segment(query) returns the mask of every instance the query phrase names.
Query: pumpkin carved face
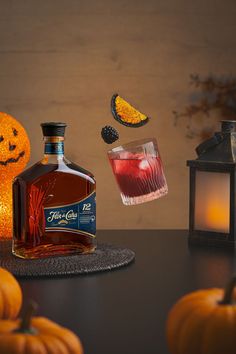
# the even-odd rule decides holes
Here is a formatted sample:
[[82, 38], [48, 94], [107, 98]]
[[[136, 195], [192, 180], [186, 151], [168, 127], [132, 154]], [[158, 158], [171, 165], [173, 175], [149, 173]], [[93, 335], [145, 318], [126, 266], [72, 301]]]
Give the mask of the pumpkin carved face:
[[27, 163], [29, 159], [30, 153], [30, 145], [28, 137], [25, 130], [21, 124], [15, 119], [11, 116], [5, 113], [0, 112], [0, 174], [4, 174], [4, 178], [8, 178], [8, 176], [14, 177], [22, 171]]
[[30, 152], [30, 143], [26, 132], [22, 125], [14, 118], [6, 113], [0, 112], [0, 179], [1, 183], [0, 194], [0, 238], [12, 238], [12, 186], [13, 178], [23, 170], [29, 160]]

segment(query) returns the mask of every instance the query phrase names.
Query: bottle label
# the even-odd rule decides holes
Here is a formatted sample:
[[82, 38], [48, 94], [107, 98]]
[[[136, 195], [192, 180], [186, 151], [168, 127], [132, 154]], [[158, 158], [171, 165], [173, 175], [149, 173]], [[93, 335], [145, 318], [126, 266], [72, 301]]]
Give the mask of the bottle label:
[[50, 207], [44, 207], [45, 227], [46, 231], [68, 231], [84, 233], [93, 237], [95, 237], [96, 229], [96, 197], [95, 191], [81, 201], [70, 204], [60, 206]]
[[64, 143], [62, 142], [49, 142], [45, 143], [45, 148], [44, 150], [45, 154], [58, 155], [63, 155], [64, 153]]

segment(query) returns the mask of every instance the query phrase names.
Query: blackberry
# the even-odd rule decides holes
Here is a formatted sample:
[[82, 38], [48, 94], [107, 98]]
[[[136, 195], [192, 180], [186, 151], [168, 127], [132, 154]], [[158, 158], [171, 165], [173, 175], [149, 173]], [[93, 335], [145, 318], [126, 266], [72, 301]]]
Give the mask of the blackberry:
[[116, 129], [111, 126], [110, 126], [106, 125], [108, 126], [103, 127], [101, 131], [101, 135], [103, 139], [107, 144], [111, 144], [115, 142], [115, 141], [119, 139], [119, 135]]

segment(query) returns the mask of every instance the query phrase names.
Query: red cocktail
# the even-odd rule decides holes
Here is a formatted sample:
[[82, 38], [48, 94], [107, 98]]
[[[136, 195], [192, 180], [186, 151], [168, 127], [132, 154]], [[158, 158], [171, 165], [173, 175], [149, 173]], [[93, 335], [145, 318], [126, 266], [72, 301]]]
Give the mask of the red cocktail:
[[109, 159], [121, 193], [122, 202], [126, 205], [132, 205], [141, 203], [158, 198], [167, 194], [168, 188], [163, 170], [162, 163], [157, 147], [157, 143], [155, 139], [148, 139], [134, 142], [115, 148], [108, 152]]

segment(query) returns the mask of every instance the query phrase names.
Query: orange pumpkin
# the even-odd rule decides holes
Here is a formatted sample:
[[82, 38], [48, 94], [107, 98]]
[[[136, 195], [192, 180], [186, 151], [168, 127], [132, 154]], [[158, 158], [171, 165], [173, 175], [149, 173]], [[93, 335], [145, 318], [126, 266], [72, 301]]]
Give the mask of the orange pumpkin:
[[67, 329], [62, 327], [46, 318], [40, 317], [35, 317], [31, 318], [35, 306], [31, 305], [24, 317], [21, 321], [0, 320], [0, 353], [9, 354], [59, 354], [83, 354], [83, 349], [80, 340], [74, 333]]
[[225, 290], [217, 288], [196, 291], [185, 296], [178, 301], [170, 311], [167, 322], [167, 338], [170, 354], [236, 354], [236, 308], [235, 304], [236, 298], [236, 293], [234, 293], [234, 288], [236, 284], [236, 278], [233, 278]]
[[10, 273], [6, 270], [2, 268], [0, 268], [0, 319], [15, 319], [18, 315], [22, 305], [22, 292], [18, 282], [17, 281], [11, 273]]
[[14, 118], [6, 113], [0, 112], [0, 178], [1, 182], [0, 197], [0, 237], [5, 238], [12, 238], [12, 184], [13, 178], [23, 170], [29, 160], [30, 154], [30, 143], [26, 132], [22, 125]]

